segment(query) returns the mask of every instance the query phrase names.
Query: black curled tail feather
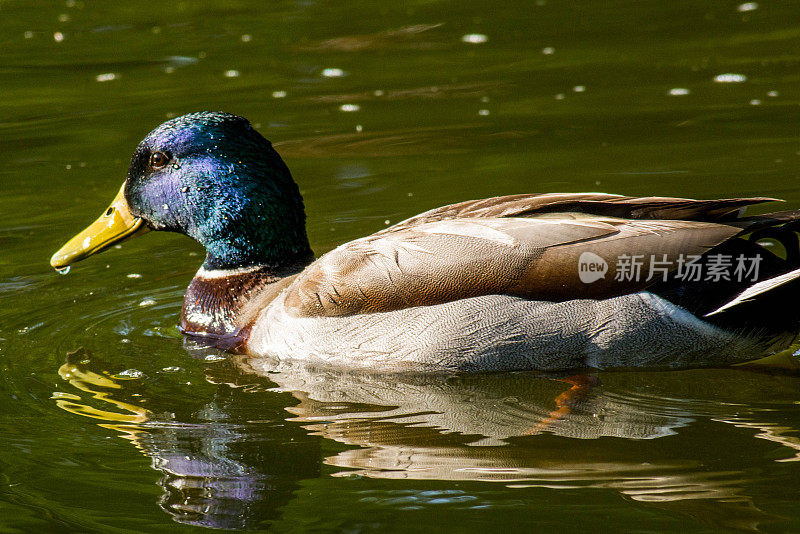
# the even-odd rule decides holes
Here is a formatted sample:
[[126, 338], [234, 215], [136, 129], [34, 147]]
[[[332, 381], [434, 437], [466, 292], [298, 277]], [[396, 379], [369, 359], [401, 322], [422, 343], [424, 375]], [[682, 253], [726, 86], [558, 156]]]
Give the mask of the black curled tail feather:
[[747, 272], [730, 273], [729, 279], [710, 280], [705, 277], [699, 280], [686, 281], [675, 271], [669, 280], [650, 287], [651, 291], [682, 307], [709, 322], [730, 331], [771, 341], [789, 342], [800, 332], [800, 210], [750, 217], [736, 222], [743, 228], [739, 235], [709, 250], [699, 260], [701, 271], [707, 273], [711, 263], [721, 256], [734, 260], [739, 257], [758, 264]]

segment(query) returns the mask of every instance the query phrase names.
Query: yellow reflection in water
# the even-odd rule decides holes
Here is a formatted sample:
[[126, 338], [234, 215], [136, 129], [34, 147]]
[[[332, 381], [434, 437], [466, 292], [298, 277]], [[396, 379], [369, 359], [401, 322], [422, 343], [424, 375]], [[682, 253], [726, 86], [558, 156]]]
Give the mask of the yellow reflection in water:
[[140, 428], [136, 425], [147, 421], [151, 413], [143, 407], [113, 398], [113, 391], [123, 388], [115, 380], [91, 371], [81, 369], [74, 364], [66, 363], [59, 368], [59, 375], [77, 389], [91, 394], [92, 398], [109, 404], [120, 411], [103, 410], [86, 404], [79, 396], [58, 392], [54, 392], [53, 398], [59, 408], [71, 413], [105, 421], [111, 421], [116, 423], [102, 423], [98, 426], [119, 431], [126, 439], [133, 439]]

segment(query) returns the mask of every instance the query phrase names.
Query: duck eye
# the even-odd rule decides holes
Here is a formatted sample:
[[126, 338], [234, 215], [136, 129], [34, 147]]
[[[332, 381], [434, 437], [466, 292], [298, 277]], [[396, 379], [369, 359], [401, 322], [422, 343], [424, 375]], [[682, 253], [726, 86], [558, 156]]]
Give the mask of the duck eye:
[[152, 168], [157, 169], [162, 168], [166, 166], [170, 159], [165, 153], [158, 151], [151, 154], [149, 163]]

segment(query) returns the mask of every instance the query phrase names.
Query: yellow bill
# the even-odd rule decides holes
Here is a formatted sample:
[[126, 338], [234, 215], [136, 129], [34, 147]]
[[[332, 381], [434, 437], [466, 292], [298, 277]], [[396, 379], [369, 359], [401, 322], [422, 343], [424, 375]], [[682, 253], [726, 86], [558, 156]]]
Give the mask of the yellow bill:
[[58, 270], [64, 269], [75, 263], [103, 250], [130, 237], [149, 231], [148, 227], [144, 224], [144, 220], [131, 214], [128, 204], [124, 196], [124, 184], [107, 210], [93, 223], [69, 241], [51, 257], [50, 264]]

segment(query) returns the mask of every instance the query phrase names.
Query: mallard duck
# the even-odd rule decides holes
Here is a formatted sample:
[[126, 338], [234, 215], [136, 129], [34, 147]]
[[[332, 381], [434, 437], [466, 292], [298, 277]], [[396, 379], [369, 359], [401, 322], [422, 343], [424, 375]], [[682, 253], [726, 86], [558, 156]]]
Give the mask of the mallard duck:
[[186, 291], [179, 325], [185, 334], [214, 340], [221, 346], [256, 357], [302, 360], [316, 364], [394, 371], [563, 369], [589, 367], [683, 367], [723, 365], [754, 359], [786, 346], [797, 334], [800, 312], [782, 305], [800, 295], [800, 249], [796, 232], [800, 211], [743, 217], [744, 208], [773, 198], [738, 198], [709, 200], [657, 197], [640, 198], [602, 193], [519, 194], [457, 203], [425, 212], [339, 247], [315, 259], [306, 236], [304, 205], [297, 185], [278, 153], [244, 118], [221, 112], [196, 112], [167, 121], [148, 134], [134, 150], [126, 180], [107, 211], [53, 255], [50, 264], [59, 270], [128, 238], [152, 230], [179, 232], [203, 244], [207, 257]]

